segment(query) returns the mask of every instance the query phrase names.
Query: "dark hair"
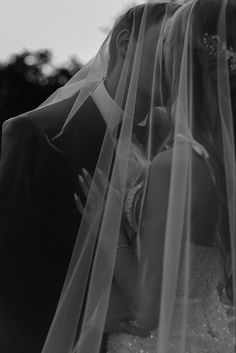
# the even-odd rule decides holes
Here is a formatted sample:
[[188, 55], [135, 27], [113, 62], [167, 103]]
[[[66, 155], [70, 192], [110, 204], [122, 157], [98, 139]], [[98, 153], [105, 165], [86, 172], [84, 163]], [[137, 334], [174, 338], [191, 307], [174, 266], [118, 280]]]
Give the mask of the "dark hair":
[[147, 13], [146, 30], [154, 24], [159, 22], [164, 16], [166, 11], [166, 3], [152, 3], [148, 4], [142, 4], [131, 8], [117, 20], [112, 31], [110, 43], [109, 47], [110, 59], [109, 63], [108, 72], [112, 70], [115, 64], [117, 55], [116, 50], [116, 39], [118, 34], [123, 30], [127, 30], [131, 33], [133, 29], [135, 39], [139, 38], [138, 37], [142, 19], [144, 13], [144, 9], [147, 8]]
[[[212, 155], [215, 159], [216, 171], [215, 175], [217, 184], [218, 194], [221, 206], [221, 214], [220, 233], [226, 252], [230, 252], [230, 238], [228, 226], [228, 211], [226, 189], [223, 143], [221, 116], [218, 93], [219, 85], [222, 84], [217, 76], [218, 65], [217, 60], [217, 50], [214, 56], [210, 55], [211, 51], [211, 44], [215, 44], [217, 49], [217, 43], [211, 43], [212, 37], [214, 42], [215, 36], [225, 44], [227, 48], [232, 48], [235, 52], [236, 46], [236, 33], [235, 29], [236, 9], [236, 2], [229, 0], [224, 14], [225, 18], [225, 38], [220, 38], [219, 29], [219, 22], [223, 9], [224, 3], [220, 0], [197, 0], [192, 21], [192, 28], [191, 39], [193, 47], [193, 98], [194, 96], [193, 109], [194, 114], [193, 121], [193, 130], [196, 138], [201, 139]], [[235, 140], [235, 130], [236, 108], [234, 96], [236, 96], [236, 75], [232, 73], [229, 66], [221, 69], [229, 77], [230, 87], [230, 96], [228, 101], [231, 105], [233, 115], [234, 135]], [[204, 45], [204, 38], [210, 38], [210, 43]]]
[[[221, 0], [199, 0], [197, 6], [193, 22], [193, 37], [196, 30], [193, 56], [196, 58], [193, 73], [196, 84], [194, 85], [196, 93], [193, 92], [195, 98], [194, 111], [195, 109], [194, 127], [198, 136], [204, 131], [208, 132], [204, 140], [211, 138], [212, 154], [215, 155], [215, 159], [217, 166], [218, 175], [215, 173], [220, 210], [219, 231], [226, 255], [230, 254], [231, 244], [229, 224], [229, 220], [226, 185], [226, 179], [224, 161], [223, 141], [220, 106], [218, 96], [218, 86], [222, 82], [218, 82], [217, 73], [218, 68], [217, 59], [217, 55], [212, 57], [209, 53], [209, 47], [205, 46], [199, 48], [199, 43], [207, 33], [208, 38], [217, 35], [220, 40], [224, 43], [227, 49], [231, 48], [235, 53], [236, 49], [236, 4], [234, 0], [228, 0], [224, 15], [225, 27], [225, 38], [220, 38], [219, 29], [218, 27], [224, 4]], [[230, 61], [228, 61], [228, 73], [226, 67], [222, 68], [228, 76], [230, 85], [230, 96], [227, 105], [230, 101], [232, 111], [234, 134], [234, 142], [236, 139], [235, 129], [236, 125], [236, 104], [235, 100], [236, 94], [236, 71], [231, 71]], [[226, 290], [229, 297], [233, 298], [232, 274], [227, 280], [226, 285]], [[204, 111], [198, 108], [200, 104]], [[207, 82], [208, 87], [204, 88]], [[226, 94], [226, 92], [221, 92], [221, 94]]]
[[[166, 77], [169, 88], [170, 100], [170, 104], [177, 98], [179, 86], [180, 64], [181, 66], [184, 43], [186, 36], [187, 23], [189, 24], [188, 41], [187, 50], [191, 63], [188, 68], [188, 72], [193, 84], [189, 91], [189, 95], [192, 102], [192, 118], [191, 125], [194, 138], [205, 146], [210, 154], [216, 181], [216, 186], [219, 203], [219, 228], [220, 240], [225, 256], [230, 255], [231, 243], [229, 225], [229, 220], [226, 185], [226, 179], [224, 161], [223, 140], [218, 92], [218, 88], [220, 83], [217, 74], [218, 66], [217, 59], [217, 55], [211, 55], [211, 42], [209, 42], [209, 46], [205, 45], [204, 38], [206, 36], [212, 40], [221, 40], [226, 46], [236, 52], [236, 5], [235, 0], [228, 0], [224, 15], [225, 25], [225, 38], [219, 38], [219, 23], [225, 3], [221, 0], [197, 0], [197, 1], [187, 4], [180, 12], [175, 21], [168, 44], [170, 48], [167, 55]], [[235, 141], [236, 113], [236, 70], [232, 71], [229, 67], [222, 68], [229, 79], [230, 85], [230, 97], [227, 97], [231, 105], [234, 129], [234, 139]], [[232, 292], [232, 277], [229, 277], [226, 287], [228, 294]], [[172, 58], [174, 55], [176, 65], [173, 65]]]

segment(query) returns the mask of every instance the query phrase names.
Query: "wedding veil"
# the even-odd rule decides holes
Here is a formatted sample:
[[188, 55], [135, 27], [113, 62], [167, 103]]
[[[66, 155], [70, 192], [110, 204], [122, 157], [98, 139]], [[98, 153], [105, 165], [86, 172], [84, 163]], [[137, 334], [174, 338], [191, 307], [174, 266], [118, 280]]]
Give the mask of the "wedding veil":
[[[154, 276], [156, 267], [161, 265], [162, 279], [160, 284], [158, 312], [158, 337], [156, 351], [160, 353], [170, 353], [169, 342], [173, 324], [176, 301], [179, 289], [179, 277], [181, 265], [182, 300], [178, 302], [178, 353], [185, 353], [188, 339], [187, 326], [191, 287], [196, 279], [191, 276], [192, 243], [201, 246], [193, 235], [196, 231], [193, 221], [192, 199], [194, 192], [192, 157], [194, 152], [192, 147], [201, 145], [209, 156], [211, 176], [217, 191], [218, 219], [214, 244], [222, 253], [222, 267], [224, 274], [221, 284], [221, 293], [227, 292], [233, 304], [235, 300], [235, 137], [234, 121], [236, 113], [235, 99], [236, 77], [236, 6], [233, 0], [191, 0], [180, 6], [175, 2], [154, 1], [132, 8], [118, 19], [95, 58], [82, 68], [67, 84], [52, 95], [39, 109], [76, 95], [76, 99], [63, 127], [59, 134], [63, 134], [78, 110], [88, 97], [109, 73], [111, 44], [117, 25], [126, 16], [128, 21], [132, 22], [129, 44], [114, 99], [124, 112], [115, 132], [114, 143], [111, 148], [109, 122], [94, 175], [67, 275], [54, 318], [42, 353], [98, 353], [103, 334], [115, 268], [120, 232], [123, 222], [129, 223], [124, 216], [128, 190], [141, 182], [143, 190], [137, 219], [135, 248], [138, 266], [146, 263], [143, 257], [143, 240], [145, 236], [145, 227], [142, 222], [148, 200], [149, 180], [153, 161], [157, 155], [172, 149], [169, 190], [166, 197], [166, 204], [163, 256], [157, 259], [153, 266]], [[153, 45], [154, 59], [150, 58], [152, 78], [148, 83], [142, 71], [145, 52], [146, 29], [155, 16], [160, 25]], [[136, 135], [138, 109], [143, 109], [143, 121], [147, 125], [140, 139]], [[145, 83], [148, 88], [150, 94], [143, 100], [147, 106], [140, 107], [140, 86]], [[157, 142], [163, 119], [169, 124], [170, 128], [164, 139]], [[162, 217], [157, 203], [162, 191], [157, 189], [155, 193], [157, 213], [155, 217]], [[137, 158], [139, 167], [133, 165], [136, 146], [140, 147], [141, 152]], [[146, 283], [146, 268], [138, 268], [142, 273], [142, 284]], [[111, 109], [110, 114], [119, 121], [116, 110]], [[166, 114], [162, 117], [160, 107], [165, 108]], [[100, 192], [94, 205], [98, 184]], [[101, 171], [105, 182], [101, 183]]]

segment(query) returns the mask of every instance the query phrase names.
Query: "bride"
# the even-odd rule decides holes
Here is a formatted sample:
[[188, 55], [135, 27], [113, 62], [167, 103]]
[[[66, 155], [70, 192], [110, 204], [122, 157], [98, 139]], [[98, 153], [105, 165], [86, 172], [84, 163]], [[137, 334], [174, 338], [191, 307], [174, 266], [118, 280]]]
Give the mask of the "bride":
[[[70, 342], [68, 352], [98, 353], [109, 305], [111, 288], [116, 288], [134, 320], [131, 324], [151, 331], [145, 339], [120, 332], [109, 335], [107, 345], [108, 353], [231, 353], [235, 352], [235, 334], [229, 325], [229, 319], [222, 298], [226, 291], [233, 304], [235, 297], [235, 239], [235, 146], [234, 123], [236, 108], [234, 100], [236, 81], [236, 41], [235, 30], [236, 6], [233, 0], [192, 0], [178, 10], [163, 29], [157, 48], [155, 79], [153, 85], [153, 97], [148, 122], [148, 139], [140, 144], [132, 134], [132, 109], [135, 96], [131, 97], [136, 84], [131, 85], [115, 151], [110, 160], [112, 171], [102, 153], [93, 179], [85, 172], [81, 185], [88, 199], [83, 214], [83, 220], [79, 233], [80, 245], [76, 247], [54, 321], [43, 352], [55, 352], [52, 342], [62, 339], [61, 334]], [[155, 142], [154, 102], [167, 107], [167, 115], [170, 121], [171, 129], [158, 154], [153, 154]], [[65, 324], [74, 321], [73, 335]], [[83, 324], [78, 328], [79, 318]], [[84, 302], [85, 308], [80, 310]]]

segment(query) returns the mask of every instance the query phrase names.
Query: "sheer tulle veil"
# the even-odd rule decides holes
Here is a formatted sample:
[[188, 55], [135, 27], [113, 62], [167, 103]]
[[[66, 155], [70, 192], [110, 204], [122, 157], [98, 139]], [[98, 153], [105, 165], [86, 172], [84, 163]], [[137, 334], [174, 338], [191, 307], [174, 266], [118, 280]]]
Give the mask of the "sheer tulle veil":
[[[131, 179], [143, 180], [144, 188], [136, 230], [137, 262], [143, 265], [142, 282], [145, 286], [145, 253], [142, 240], [145, 236], [145, 226], [142, 220], [145, 213], [150, 172], [154, 158], [169, 148], [173, 149], [165, 219], [163, 257], [155, 261], [153, 272], [160, 265], [162, 269], [158, 310], [158, 337], [157, 352], [169, 353], [168, 343], [171, 332], [180, 266], [184, 257], [183, 298], [179, 304], [179, 347], [178, 353], [186, 353], [187, 331], [186, 325], [189, 307], [190, 288], [195, 278], [190, 277], [191, 244], [197, 241], [192, 233], [196, 233], [192, 219], [192, 197], [194, 190], [192, 163], [193, 151], [190, 139], [201, 143], [209, 153], [218, 199], [218, 220], [214, 246], [218, 246], [222, 253], [222, 267], [225, 272], [222, 292], [226, 289], [235, 304], [235, 273], [235, 125], [236, 107], [235, 103], [236, 85], [236, 6], [234, 0], [192, 0], [185, 3], [169, 1], [150, 1], [143, 5], [134, 7], [118, 18], [113, 28], [95, 57], [86, 65], [63, 87], [54, 93], [38, 110], [77, 94], [72, 108], [60, 133], [64, 133], [78, 110], [88, 97], [109, 73], [111, 58], [111, 43], [117, 26], [124, 17], [131, 25], [130, 40], [114, 99], [124, 112], [112, 148], [110, 144], [110, 126], [108, 125], [80, 226], [70, 264], [57, 308], [42, 353], [98, 353], [101, 344], [114, 274], [121, 226], [124, 219], [124, 206]], [[142, 149], [142, 168], [133, 175], [132, 158], [137, 112], [142, 93], [146, 95], [143, 120], [147, 114], [147, 126], [145, 136], [140, 143]], [[152, 68], [151, 80], [145, 83], [145, 75], [142, 71], [145, 54], [145, 40], [149, 20], [160, 23], [153, 46], [155, 55], [150, 61]], [[166, 108], [165, 118], [171, 127], [164, 141], [156, 144], [160, 107]], [[100, 185], [100, 193], [94, 206], [94, 196], [97, 192], [97, 185]], [[155, 190], [157, 206], [152, 205], [158, 209], [159, 190]], [[179, 136], [185, 136], [179, 149]], [[110, 115], [114, 117], [117, 111], [111, 109]], [[105, 182], [101, 184], [101, 170]]]

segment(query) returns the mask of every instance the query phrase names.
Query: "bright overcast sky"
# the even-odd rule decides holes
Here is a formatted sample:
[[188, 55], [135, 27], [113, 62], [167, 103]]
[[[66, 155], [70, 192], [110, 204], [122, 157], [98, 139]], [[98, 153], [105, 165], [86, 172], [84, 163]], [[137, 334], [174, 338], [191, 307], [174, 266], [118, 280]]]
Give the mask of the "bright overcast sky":
[[1, 7], [0, 22], [0, 38], [1, 42], [0, 61], [7, 59], [11, 54], [18, 53], [24, 50], [52, 49], [55, 63], [65, 63], [71, 56], [75, 56], [84, 63], [94, 55], [102, 43], [105, 37], [103, 28], [110, 27], [119, 13], [129, 5], [141, 3], [146, 1], [116, 0], [13, 0], [5, 0]]

